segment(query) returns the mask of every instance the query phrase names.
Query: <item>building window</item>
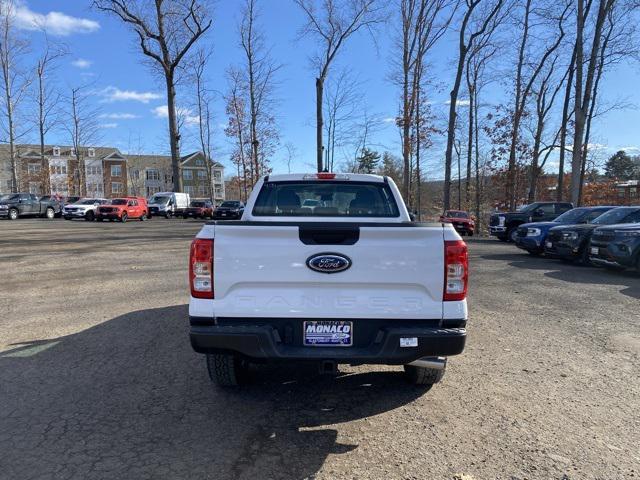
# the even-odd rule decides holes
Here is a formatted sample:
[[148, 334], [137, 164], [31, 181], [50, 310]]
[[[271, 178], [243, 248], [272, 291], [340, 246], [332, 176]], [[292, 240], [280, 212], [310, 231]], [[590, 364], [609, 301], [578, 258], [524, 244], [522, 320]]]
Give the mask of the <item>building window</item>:
[[186, 186], [184, 186], [184, 193], [186, 193], [190, 195], [193, 195], [194, 193], [194, 187], [190, 185]]
[[122, 172], [121, 167], [121, 165], [112, 165], [111, 168], [111, 176], [114, 177], [121, 177]]
[[95, 157], [95, 149], [93, 148], [89, 148], [88, 151], [88, 156], [91, 157]]
[[197, 174], [198, 179], [206, 179], [206, 171], [204, 170], [199, 170], [198, 169]]
[[197, 159], [196, 161], [196, 165], [199, 166], [203, 166], [204, 164], [204, 160], [200, 159]]
[[222, 180], [221, 179], [221, 171], [217, 170], [215, 170], [214, 173], [214, 177], [216, 181]]
[[94, 165], [92, 166], [87, 166], [86, 171], [87, 169], [87, 175], [102, 175], [102, 170], [100, 166], [96, 166]]
[[140, 171], [137, 169], [133, 169], [135, 170], [131, 170], [131, 175], [132, 179], [137, 180], [139, 180], [140, 176]]
[[29, 192], [30, 194], [39, 195], [42, 193], [41, 184], [42, 183], [36, 182], [30, 182], [29, 185]]
[[60, 147], [56, 146], [54, 147], [53, 148], [53, 156], [59, 157], [60, 155]]
[[111, 189], [112, 193], [116, 194], [120, 194], [123, 193], [123, 184], [120, 182], [112, 182], [111, 186], [112, 188]]
[[41, 165], [36, 163], [29, 163], [28, 166], [28, 173], [32, 175], [37, 174], [41, 171]]
[[67, 169], [66, 164], [61, 164], [63, 165], [57, 164], [59, 165], [52, 165], [50, 166], [50, 170], [51, 174], [64, 175], [68, 174], [67, 173]]
[[98, 197], [103, 195], [103, 187], [101, 183], [91, 182], [87, 184], [87, 195], [90, 196]]
[[193, 178], [193, 172], [190, 170], [184, 170], [183, 173], [183, 179], [186, 180], [192, 180]]
[[146, 172], [146, 179], [150, 181], [160, 181], [160, 172], [156, 169], [147, 169]]
[[208, 190], [206, 186], [207, 185], [199, 185], [198, 188], [198, 195], [201, 196], [208, 196]]
[[149, 197], [161, 191], [160, 187], [158, 186], [147, 186], [146, 189], [147, 197]]

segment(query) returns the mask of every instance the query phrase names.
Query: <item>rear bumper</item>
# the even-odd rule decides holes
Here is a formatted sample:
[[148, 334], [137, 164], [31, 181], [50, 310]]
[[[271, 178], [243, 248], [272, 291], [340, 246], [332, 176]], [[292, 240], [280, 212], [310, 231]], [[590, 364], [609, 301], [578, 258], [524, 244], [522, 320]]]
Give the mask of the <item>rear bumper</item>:
[[[461, 327], [448, 328], [420, 326], [409, 326], [406, 321], [400, 326], [392, 326], [395, 321], [388, 321], [382, 328], [378, 321], [372, 328], [364, 327], [366, 320], [354, 324], [354, 345], [349, 347], [316, 347], [302, 346], [301, 332], [295, 326], [289, 331], [283, 330], [277, 321], [273, 325], [265, 324], [217, 325], [202, 325], [206, 319], [191, 318], [190, 338], [193, 349], [199, 353], [233, 352], [254, 359], [292, 361], [311, 361], [332, 360], [338, 363], [402, 365], [424, 357], [460, 355], [464, 348], [466, 340], [466, 329]], [[400, 338], [413, 337], [418, 339], [418, 347], [400, 347]], [[359, 333], [363, 328], [367, 329], [358, 338]]]

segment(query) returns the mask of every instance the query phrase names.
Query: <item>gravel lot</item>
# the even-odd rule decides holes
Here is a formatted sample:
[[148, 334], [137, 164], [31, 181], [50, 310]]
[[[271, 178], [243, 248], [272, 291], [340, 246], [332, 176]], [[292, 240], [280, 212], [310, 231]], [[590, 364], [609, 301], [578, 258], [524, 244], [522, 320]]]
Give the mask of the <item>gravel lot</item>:
[[607, 479], [640, 477], [640, 275], [605, 272], [531, 257], [508, 245], [490, 240], [471, 241], [472, 274], [468, 347], [464, 354], [451, 360], [444, 382], [427, 392], [406, 384], [396, 367], [341, 367], [342, 375], [332, 380], [298, 368], [260, 368], [251, 385], [236, 391], [222, 391], [208, 384], [203, 358], [193, 353], [188, 342], [186, 273], [188, 244], [200, 225], [197, 221], [155, 219], [145, 223], [107, 224], [40, 220], [0, 221], [0, 461], [0, 479], [58, 478], [63, 479], [305, 479]]

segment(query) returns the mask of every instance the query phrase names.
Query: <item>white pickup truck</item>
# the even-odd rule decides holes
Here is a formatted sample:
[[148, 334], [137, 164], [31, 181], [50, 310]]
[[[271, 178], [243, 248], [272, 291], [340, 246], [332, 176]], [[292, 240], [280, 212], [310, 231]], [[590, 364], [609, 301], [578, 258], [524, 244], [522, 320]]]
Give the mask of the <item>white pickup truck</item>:
[[240, 220], [206, 223], [191, 244], [189, 270], [191, 298], [189, 307], [191, 344], [196, 352], [205, 354], [210, 378], [221, 386], [237, 385], [243, 378], [249, 364], [272, 361], [317, 362], [322, 373], [335, 373], [338, 364], [377, 364], [402, 365], [411, 382], [431, 386], [443, 377], [447, 356], [462, 353], [466, 341], [468, 260], [467, 247], [450, 223], [414, 223], [393, 180], [376, 175], [320, 173], [305, 175], [270, 175], [257, 182]]

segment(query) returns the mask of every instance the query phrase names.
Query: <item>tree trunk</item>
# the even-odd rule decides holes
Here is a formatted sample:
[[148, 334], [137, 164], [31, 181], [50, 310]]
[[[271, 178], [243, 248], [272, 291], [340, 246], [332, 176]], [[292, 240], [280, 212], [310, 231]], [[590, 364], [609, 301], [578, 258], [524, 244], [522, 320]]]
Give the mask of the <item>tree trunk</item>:
[[316, 79], [316, 131], [317, 153], [317, 172], [323, 172], [323, 110], [322, 106], [323, 102], [323, 94], [324, 80], [321, 76]]
[[563, 200], [565, 156], [566, 154], [566, 148], [567, 128], [569, 117], [569, 108], [575, 70], [576, 58], [576, 47], [574, 46], [571, 63], [569, 69], [562, 114], [562, 120], [560, 134], [560, 142], [559, 165], [556, 198], [559, 202]]
[[175, 88], [174, 77], [173, 72], [166, 72], [167, 105], [168, 107], [168, 120], [170, 143], [172, 170], [174, 191], [179, 192], [183, 192], [183, 183], [180, 168], [180, 151], [179, 146], [180, 136], [177, 122], [175, 102], [176, 95]]
[[468, 130], [467, 158], [465, 188], [465, 208], [470, 208], [470, 196], [471, 174], [472, 167], [473, 145], [473, 137], [474, 125], [473, 121], [474, 117], [474, 86], [469, 82], [468, 86], [469, 94]]

